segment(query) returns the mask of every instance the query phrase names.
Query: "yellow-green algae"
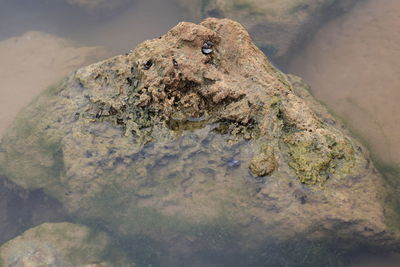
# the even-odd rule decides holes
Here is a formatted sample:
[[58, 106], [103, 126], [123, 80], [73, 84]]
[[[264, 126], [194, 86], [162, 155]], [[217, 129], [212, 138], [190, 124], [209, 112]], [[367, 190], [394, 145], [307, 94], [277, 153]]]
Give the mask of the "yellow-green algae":
[[294, 169], [300, 181], [305, 184], [323, 184], [329, 177], [337, 172], [341, 172], [343, 174], [349, 174], [350, 168], [354, 166], [354, 158], [353, 156], [354, 150], [350, 142], [346, 140], [337, 141], [333, 138], [329, 138], [329, 136], [324, 137], [327, 143], [326, 146], [318, 140], [312, 139], [298, 139], [293, 135], [284, 138], [289, 150], [289, 154], [290, 156], [288, 164]]

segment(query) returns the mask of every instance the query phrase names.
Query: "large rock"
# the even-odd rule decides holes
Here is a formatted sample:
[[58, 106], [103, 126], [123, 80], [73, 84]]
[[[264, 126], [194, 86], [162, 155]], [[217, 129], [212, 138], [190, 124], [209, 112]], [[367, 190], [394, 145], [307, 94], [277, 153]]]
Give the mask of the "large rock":
[[152, 248], [186, 255], [203, 250], [231, 253], [263, 247], [266, 241], [287, 242], [301, 237], [310, 240], [343, 240], [346, 247], [364, 244], [383, 246], [395, 244], [398, 235], [389, 228], [384, 203], [385, 191], [381, 180], [361, 145], [349, 136], [337, 121], [307, 93], [307, 87], [300, 78], [285, 75], [271, 65], [266, 57], [252, 42], [248, 34], [240, 24], [230, 20], [207, 19], [199, 25], [182, 22], [160, 38], [142, 43], [132, 53], [115, 57], [80, 69], [58, 85], [46, 91], [21, 113], [3, 139], [0, 149], [0, 172], [27, 189], [42, 188], [61, 201], [70, 212], [89, 222], [95, 220], [125, 239], [147, 238]]
[[249, 31], [257, 45], [270, 57], [276, 62], [281, 65], [285, 65], [296, 49], [312, 36], [316, 29], [325, 21], [334, 16], [347, 10], [360, 0], [282, 0], [276, 1], [254, 0], [177, 0], [185, 9], [185, 14], [188, 18], [196, 20], [208, 17], [225, 17], [237, 20], [243, 24]]
[[[6, 243], [0, 247], [0, 266], [36, 267], [55, 266], [71, 267], [76, 266], [97, 267], [120, 266], [136, 266], [127, 262], [125, 258], [112, 248], [110, 238], [103, 232], [96, 232], [85, 226], [68, 223], [46, 223], [29, 230], [12, 240]], [[112, 263], [106, 260], [107, 256], [112, 257]]]

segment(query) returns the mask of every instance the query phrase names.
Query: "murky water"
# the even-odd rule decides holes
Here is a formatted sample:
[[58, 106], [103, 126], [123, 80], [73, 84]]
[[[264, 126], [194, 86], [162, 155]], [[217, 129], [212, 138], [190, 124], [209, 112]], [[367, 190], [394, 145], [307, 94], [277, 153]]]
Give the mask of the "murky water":
[[[396, 0], [363, 1], [350, 13], [336, 19], [320, 29], [314, 38], [304, 51], [299, 51], [299, 55], [290, 64], [288, 72], [294, 73], [304, 78], [312, 86], [312, 92], [316, 98], [323, 102], [337, 115], [341, 117], [354, 134], [368, 146], [376, 164], [394, 189], [393, 201], [399, 206], [398, 199], [400, 172], [400, 106], [398, 102], [400, 98], [400, 27], [400, 2]], [[354, 266], [398, 266], [399, 261], [396, 257], [389, 263], [379, 259], [365, 259]]]
[[[10, 124], [18, 111], [43, 89], [49, 86], [79, 67], [119, 53], [128, 51], [141, 41], [160, 36], [182, 19], [181, 11], [172, 0], [166, 1], [158, 0], [134, 1], [129, 5], [111, 12], [96, 12], [69, 5], [60, 0], [1, 0], [0, 5], [0, 79], [2, 83], [0, 89], [0, 136]], [[367, 143], [377, 161], [385, 163], [392, 177], [396, 177], [400, 168], [400, 107], [397, 103], [400, 97], [400, 2], [396, 0], [372, 0], [361, 4], [348, 14], [333, 21], [322, 28], [308, 46], [290, 65], [289, 71], [305, 78], [312, 87], [314, 95], [326, 104], [346, 122], [357, 135]], [[27, 192], [19, 188], [9, 188], [0, 179], [0, 224], [2, 228], [0, 232], [0, 244], [5, 241], [14, 237], [27, 228], [45, 221], [59, 221], [67, 218], [59, 203], [39, 191]], [[358, 257], [347, 261], [357, 266], [397, 266], [397, 255], [390, 257], [390, 261], [362, 254]], [[192, 266], [220, 266], [224, 260], [207, 252], [204, 258], [185, 259], [178, 264], [191, 262]], [[291, 245], [279, 246], [271, 250], [278, 254], [285, 250], [299, 252]], [[265, 255], [255, 252], [253, 256], [260, 256], [261, 261], [267, 262]], [[328, 254], [335, 256], [338, 251], [330, 246]], [[289, 256], [286, 262], [295, 266], [306, 266], [293, 263]], [[198, 173], [199, 177], [208, 178], [208, 173]], [[285, 261], [270, 262], [281, 266]], [[146, 264], [153, 263], [152, 259], [147, 259]], [[255, 267], [258, 260], [252, 260]], [[311, 247], [317, 244], [304, 244]], [[235, 258], [232, 262], [241, 260]]]
[[319, 31], [309, 46], [291, 64], [289, 71], [302, 77], [311, 85], [314, 95], [329, 106], [336, 113], [345, 120], [352, 130], [366, 142], [375, 156], [380, 160], [400, 166], [400, 107], [399, 103], [400, 95], [400, 36], [400, 2], [396, 0], [382, 0], [362, 3], [352, 12], [328, 24]]

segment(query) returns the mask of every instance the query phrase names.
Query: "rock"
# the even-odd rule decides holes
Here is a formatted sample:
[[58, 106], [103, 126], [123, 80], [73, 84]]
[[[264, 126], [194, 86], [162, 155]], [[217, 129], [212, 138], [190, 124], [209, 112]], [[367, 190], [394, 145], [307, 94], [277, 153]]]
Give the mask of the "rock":
[[308, 40], [323, 22], [334, 16], [347, 10], [355, 4], [358, 0], [288, 0], [275, 1], [255, 0], [199, 0], [195, 1], [191, 0], [177, 0], [186, 11], [184, 12], [189, 19], [196, 20], [208, 17], [224, 17], [234, 19], [242, 23], [249, 31], [257, 45], [275, 62], [281, 65], [287, 64], [287, 60], [293, 55], [298, 47]]
[[[388, 226], [390, 219], [385, 212], [385, 190], [381, 176], [375, 170], [363, 147], [348, 135], [339, 122], [308, 94], [307, 87], [300, 78], [285, 75], [275, 68], [252, 42], [249, 35], [239, 23], [226, 19], [207, 19], [199, 25], [184, 22], [179, 24], [162, 37], [142, 43], [130, 54], [118, 56], [80, 69], [59, 84], [47, 90], [20, 114], [3, 139], [0, 148], [0, 172], [19, 185], [29, 189], [41, 188], [62, 202], [68, 211], [82, 220], [97, 221], [124, 239], [147, 238], [150, 251], [160, 248], [157, 254], [167, 260], [174, 258], [165, 255], [186, 255], [186, 259], [192, 259], [196, 253], [219, 253], [234, 256], [261, 250], [268, 256], [266, 241], [287, 244], [301, 237], [310, 240], [341, 240], [346, 248], [357, 247], [360, 243], [375, 246], [389, 246], [397, 243], [397, 233]], [[261, 179], [255, 178], [249, 171], [249, 164], [255, 175], [269, 175]], [[232, 168], [228, 163], [233, 160], [242, 163]], [[212, 49], [211, 53], [203, 53], [205, 44]], [[145, 264], [154, 264], [155, 255]]]
[[58, 202], [45, 195], [41, 190], [29, 191], [22, 188], [14, 184], [5, 178], [0, 176], [0, 245], [13, 238], [22, 232], [32, 227], [40, 224], [44, 222], [53, 222], [63, 220], [67, 217], [61, 206]]
[[[14, 239], [4, 244], [0, 248], [0, 260], [1, 266], [19, 266], [23, 267], [34, 266], [61, 266], [65, 267], [82, 266], [104, 267], [109, 266], [136, 266], [127, 262], [119, 253], [114, 251], [110, 246], [110, 240], [106, 233], [100, 232], [95, 232], [87, 227], [80, 225], [68, 223], [46, 223], [31, 229], [30, 229]], [[105, 255], [112, 255], [120, 258], [114, 258], [112, 263], [106, 261]]]
[[252, 159], [250, 163], [249, 168], [254, 175], [262, 177], [263, 176], [270, 175], [277, 167], [276, 159], [275, 158], [274, 153], [270, 147], [265, 147], [267, 148], [262, 149], [262, 151]]

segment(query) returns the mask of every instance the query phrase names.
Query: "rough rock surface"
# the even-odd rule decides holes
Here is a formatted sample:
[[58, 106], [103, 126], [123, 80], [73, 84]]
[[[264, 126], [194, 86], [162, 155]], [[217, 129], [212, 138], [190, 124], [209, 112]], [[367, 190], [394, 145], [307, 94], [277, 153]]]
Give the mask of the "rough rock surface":
[[120, 266], [134, 266], [134, 264], [129, 264], [117, 253], [117, 257], [113, 259], [113, 264], [104, 260], [105, 255], [112, 255], [112, 248], [109, 248], [110, 242], [109, 238], [105, 233], [99, 232], [94, 232], [85, 226], [68, 223], [46, 223], [29, 230], [12, 240], [6, 243], [0, 247], [0, 266], [9, 266], [28, 267], [33, 266], [37, 267], [46, 266], [54, 266], [73, 267], [78, 266], [97, 267]]
[[299, 45], [311, 37], [316, 29], [320, 26], [322, 22], [332, 16], [345, 11], [354, 5], [358, 0], [282, 0], [276, 1], [254, 0], [177, 0], [186, 10], [185, 14], [191, 19], [197, 20], [208, 17], [227, 17], [238, 21], [244, 25], [249, 31], [257, 45], [274, 61], [281, 65], [285, 65], [288, 59]]
[[376, 172], [364, 150], [321, 105], [312, 99], [300, 78], [285, 75], [272, 66], [264, 55], [252, 42], [249, 35], [239, 23], [226, 19], [207, 19], [199, 25], [191, 23], [180, 23], [161, 38], [143, 42], [132, 53], [115, 57], [80, 69], [60, 84], [46, 91], [21, 113], [2, 141], [0, 149], [0, 173], [27, 189], [42, 188], [61, 201], [70, 212], [87, 220], [97, 220], [125, 238], [145, 237], [155, 242], [168, 245], [168, 250], [190, 253], [204, 249], [215, 251], [230, 247], [229, 251], [258, 247], [266, 240], [288, 240], [300, 236], [313, 240], [330, 237], [333, 232], [335, 240], [344, 240], [349, 247], [361, 243], [383, 246], [393, 244], [396, 236], [385, 220], [384, 198], [385, 194], [381, 178]]

